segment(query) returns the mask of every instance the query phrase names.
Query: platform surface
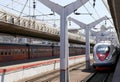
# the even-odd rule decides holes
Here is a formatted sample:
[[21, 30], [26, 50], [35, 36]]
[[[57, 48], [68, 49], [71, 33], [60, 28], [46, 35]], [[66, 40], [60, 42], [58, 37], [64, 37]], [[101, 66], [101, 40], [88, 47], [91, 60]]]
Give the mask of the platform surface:
[[120, 56], [119, 59], [114, 73], [113, 77], [112, 82], [120, 82]]

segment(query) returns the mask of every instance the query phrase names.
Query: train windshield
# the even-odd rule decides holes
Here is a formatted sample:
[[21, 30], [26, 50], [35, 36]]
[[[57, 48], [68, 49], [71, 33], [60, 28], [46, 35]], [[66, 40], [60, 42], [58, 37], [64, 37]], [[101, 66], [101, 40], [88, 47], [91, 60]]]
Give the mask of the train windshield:
[[96, 48], [96, 52], [99, 53], [104, 54], [110, 51], [110, 47], [107, 45], [101, 45]]

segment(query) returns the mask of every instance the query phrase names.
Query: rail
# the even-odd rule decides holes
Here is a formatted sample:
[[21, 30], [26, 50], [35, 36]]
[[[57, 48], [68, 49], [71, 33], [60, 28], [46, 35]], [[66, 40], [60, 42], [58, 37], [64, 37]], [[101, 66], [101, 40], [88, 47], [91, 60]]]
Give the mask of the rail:
[[84, 80], [80, 82], [111, 82], [112, 80], [113, 74], [112, 70], [110, 73], [110, 71], [108, 72], [96, 72], [92, 74]]

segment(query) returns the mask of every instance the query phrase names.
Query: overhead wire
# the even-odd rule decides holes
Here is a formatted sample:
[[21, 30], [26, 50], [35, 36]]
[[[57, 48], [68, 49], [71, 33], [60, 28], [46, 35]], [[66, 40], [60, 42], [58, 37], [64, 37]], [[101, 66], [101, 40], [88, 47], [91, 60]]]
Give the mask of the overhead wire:
[[[20, 4], [18, 5], [25, 5], [23, 3], [16, 1], [13, 2]], [[29, 6], [25, 6], [32, 9], [34, 7]], [[44, 14], [38, 10], [36, 8], [36, 12], [37, 10], [38, 12]]]
[[25, 4], [21, 12], [20, 13], [19, 17], [21, 17], [22, 14], [27, 4], [28, 0], [26, 0]]
[[[21, 13], [21, 12], [22, 11], [18, 11], [17, 9], [15, 9], [7, 6], [9, 5], [11, 4], [9, 4], [6, 6], [2, 4], [0, 4], [2, 6], [8, 9], [12, 10], [16, 12]], [[11, 0], [14, 2], [19, 4], [20, 5], [25, 5], [22, 3], [17, 1], [20, 1], [18, 0]], [[45, 14], [41, 12], [37, 9], [34, 9], [39, 13], [40, 13], [44, 15]], [[26, 4], [26, 8], [27, 7], [32, 9], [34, 7], [32, 7], [28, 5], [28, 7]], [[28, 15], [29, 14], [25, 13], [22, 12], [24, 15]], [[48, 16], [50, 15], [46, 15], [46, 17], [50, 18], [52, 18]], [[13, 4], [13, 3], [12, 2], [12, 4]], [[15, 5], [14, 4], [14, 6], [15, 6]]]
[[[22, 12], [24, 15], [25, 13], [23, 13], [23, 11], [25, 7], [33, 8], [31, 6], [27, 6], [25, 3], [25, 5], [21, 3], [16, 0], [17, 1], [13, 0], [11, 1], [13, 1], [12, 3], [13, 5], [13, 2], [15, 2], [21, 5], [24, 5], [24, 7], [21, 12], [12, 8], [8, 7], [5, 8], [11, 9], [20, 13], [19, 17], [20, 15], [21, 17]], [[86, 6], [84, 5], [83, 5], [87, 12], [90, 14], [90, 12]], [[98, 10], [94, 9], [98, 17], [100, 17], [100, 16], [97, 11]], [[93, 15], [90, 15], [95, 21], [96, 19]], [[38, 11], [39, 13], [43, 13], [41, 12], [40, 11], [36, 9], [36, 11]], [[92, 5], [89, 0], [89, 3], [92, 7]], [[4, 5], [0, 4], [1, 5], [5, 7]], [[49, 18], [51, 18], [50, 16]], [[29, 0], [27, 0], [27, 1], [28, 1]], [[47, 17], [48, 17], [48, 16], [47, 15]]]
[[[95, 11], [96, 15], [100, 18], [100, 16], [95, 8], [93, 8], [93, 6], [91, 2], [89, 0], [89, 3], [91, 6]], [[83, 5], [87, 11], [89, 13], [90, 13], [86, 6], [84, 5]], [[96, 20], [91, 14], [90, 16], [95, 20]], [[111, 23], [113, 25], [112, 21], [108, 18], [108, 19]]]
[[[46, 17], [51, 19], [52, 18], [49, 14], [47, 15], [42, 12], [41, 12], [36, 8], [35, 7], [34, 10], [35, 11], [39, 13], [37, 14], [41, 13], [39, 14], [43, 14], [40, 16], [43, 16], [42, 20], [41, 21], [45, 21], [47, 21], [47, 24], [48, 22], [48, 21], [50, 22], [49, 20], [47, 20], [49, 21], [45, 20], [44, 19], [44, 15]], [[25, 17], [29, 17], [30, 20], [30, 17], [33, 17], [33, 16], [36, 17], [36, 15], [34, 16], [35, 15], [31, 16], [30, 15], [31, 10], [30, 12], [30, 10], [33, 9], [33, 6], [32, 8], [30, 5], [30, 0], [29, 1], [29, 5], [27, 5], [25, 6], [29, 8], [29, 10], [29, 15], [27, 16], [23, 16]], [[20, 5], [25, 5], [23, 3], [16, 1], [14, 2], [17, 3]], [[55, 24], [55, 20], [57, 19], [53, 20], [54, 25], [53, 23], [54, 26]], [[41, 20], [37, 19], [33, 19], [35, 20], [39, 20], [39, 21]], [[55, 19], [55, 15], [54, 13], [54, 17]], [[37, 15], [39, 16], [41, 15], [39, 15]], [[37, 2], [36, 1], [36, 3], [37, 3]], [[51, 24], [52, 23], [50, 23], [50, 24]]]
[[[11, 6], [11, 3], [5, 5], [7, 8], [10, 4]], [[13, 0], [10, 1], [12, 1], [12, 9], [13, 7]]]
[[[22, 0], [21, 2], [17, 2], [21, 0], [12, 0], [11, 0], [12, 2], [12, 7], [9, 7], [10, 4], [9, 4], [6, 6], [2, 4], [0, 4], [2, 6], [13, 11], [20, 13], [19, 17], [21, 17], [22, 13], [24, 15], [28, 15], [28, 14], [23, 12], [25, 7], [28, 7], [29, 9], [29, 14], [30, 16], [30, 12], [32, 11], [30, 11], [33, 7], [32, 7], [29, 5], [31, 4], [27, 5], [28, 0], [27, 0], [25, 4], [22, 3]], [[13, 7], [13, 2], [17, 3], [19, 5], [24, 5], [23, 9], [20, 11], [14, 8]], [[49, 18], [51, 19], [53, 17], [49, 17], [49, 15], [46, 15], [38, 10], [39, 9], [35, 9], [38, 13], [42, 13], [42, 15], [44, 15]], [[54, 22], [56, 21], [54, 20], [53, 20]], [[16, 5], [15, 3], [14, 6]], [[54, 16], [55, 18], [55, 15]], [[29, 17], [29, 19], [30, 19], [30, 18]], [[31, 9], [30, 9], [30, 8], [31, 8]]]
[[[14, 2], [19, 4], [20, 5], [25, 5], [23, 3], [16, 1], [13, 0]], [[44, 13], [39, 11], [38, 9], [34, 9], [39, 13], [40, 13], [44, 15]], [[34, 7], [28, 6], [27, 5], [25, 6], [32, 9]], [[52, 18], [48, 16], [50, 15], [45, 15], [50, 18]]]
[[[0, 4], [2, 6], [8, 9], [14, 10], [15, 11], [19, 13], [22, 12], [15, 9], [13, 9], [10, 7]], [[26, 15], [28, 14], [24, 13], [22, 14]]]
[[[80, 2], [84, 5], [83, 6], [89, 14], [91, 13], [90, 12], [87, 8], [83, 3], [82, 1]], [[90, 15], [93, 19], [96, 20], [96, 18], [94, 16]]]
[[95, 8], [93, 8], [93, 6], [91, 2], [89, 0], [89, 3], [91, 6], [95, 11], [96, 15], [100, 18], [100, 16]]
[[[102, 0], [103, 3], [110, 15], [109, 7], [108, 9], [107, 2], [106, 4], [104, 0]], [[113, 22], [109, 19], [108, 19], [113, 26], [114, 26]]]
[[[89, 1], [90, 6], [94, 9], [94, 10], [98, 18], [100, 19], [100, 16], [95, 8], [94, 6], [93, 8], [92, 2], [91, 4], [90, 0]], [[105, 20], [105, 22], [106, 22], [106, 21]]]
[[[95, 12], [100, 19], [100, 16], [95, 8], [92, 8], [96, 11]], [[109, 22], [113, 25], [113, 23], [108, 17]], [[89, 0], [89, 3], [92, 7], [92, 4]]]

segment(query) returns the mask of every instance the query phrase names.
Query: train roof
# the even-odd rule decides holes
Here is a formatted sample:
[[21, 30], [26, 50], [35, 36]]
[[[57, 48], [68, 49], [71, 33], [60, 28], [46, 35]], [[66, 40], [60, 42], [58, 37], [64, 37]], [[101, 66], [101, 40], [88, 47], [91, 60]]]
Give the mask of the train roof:
[[47, 45], [49, 44], [45, 45], [47, 44], [28, 44], [26, 45], [33, 46], [53, 46], [51, 45]]
[[[37, 47], [41, 46], [45, 46], [48, 47], [46, 46], [50, 47], [48, 46], [60, 47], [59, 45], [55, 45], [47, 44], [33, 44], [23, 43], [25, 44], [19, 43], [0, 43], [0, 46], [6, 45], [7, 46], [14, 46], [12, 45], [17, 46], [32, 46], [30, 47], [34, 46], [32, 47], [37, 46], [35, 47], [39, 46]], [[84, 48], [86, 46], [82, 45], [80, 46], [68, 46], [71, 47], [83, 47]]]
[[0, 45], [10, 45], [19, 46], [17, 45], [22, 46], [50, 46], [52, 45], [40, 44], [27, 44], [15, 43], [0, 43]]
[[108, 42], [109, 43], [103, 42], [105, 43], [101, 42], [103, 43], [98, 43], [94, 45], [112, 45], [112, 44]]
[[14, 43], [0, 43], [0, 45], [12, 45], [16, 46], [14, 45], [18, 46], [16, 45], [23, 46], [27, 45], [28, 44], [24, 44]]

